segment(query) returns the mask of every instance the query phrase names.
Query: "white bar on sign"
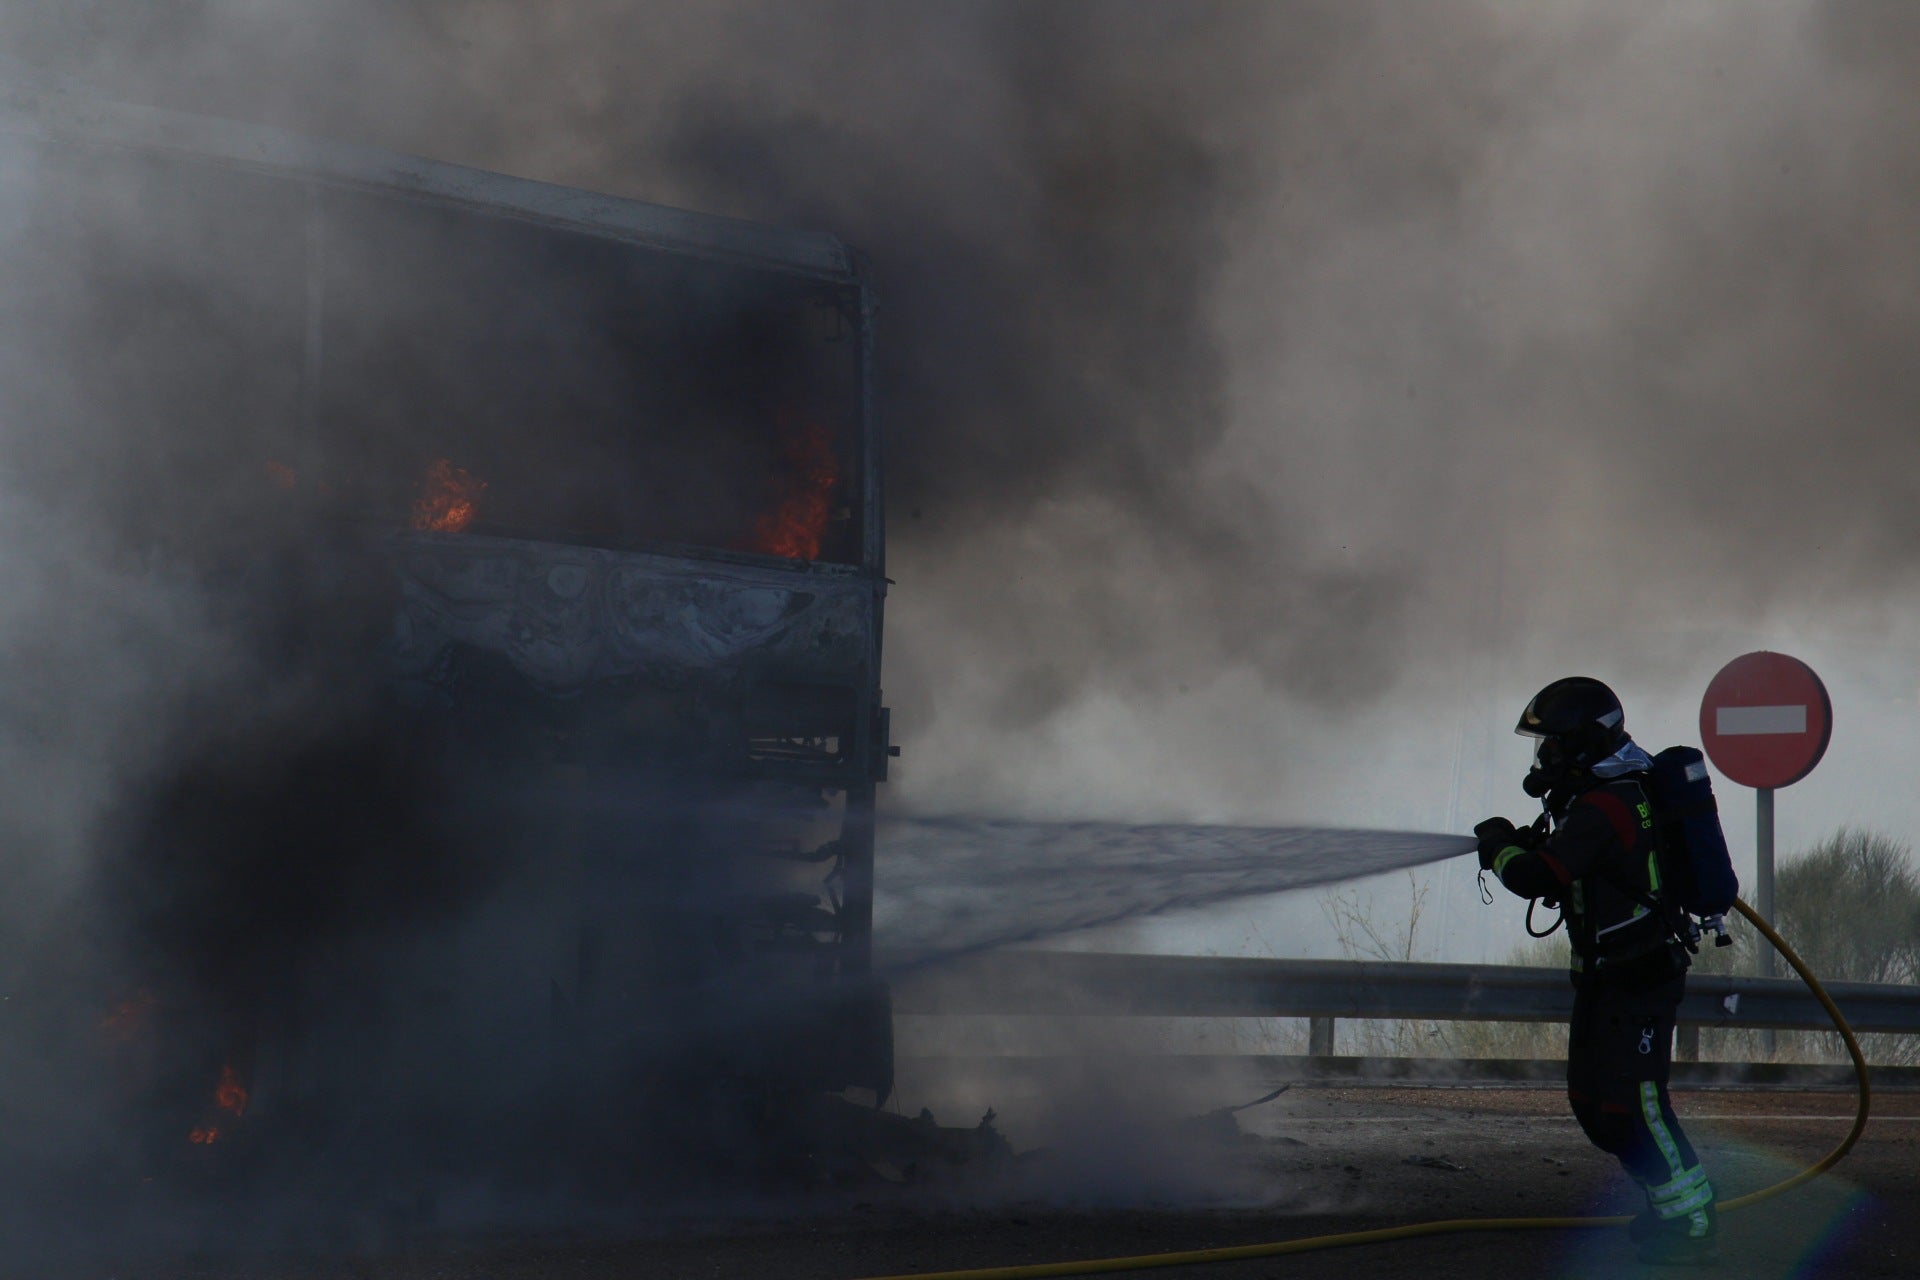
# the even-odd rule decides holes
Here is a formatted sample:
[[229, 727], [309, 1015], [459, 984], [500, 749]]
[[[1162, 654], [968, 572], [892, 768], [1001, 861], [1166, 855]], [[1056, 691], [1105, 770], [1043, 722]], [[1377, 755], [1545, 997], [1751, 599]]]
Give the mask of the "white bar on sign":
[[1783, 706], [1746, 706], [1718, 708], [1716, 714], [1716, 731], [1721, 736], [1790, 734], [1805, 734], [1807, 730], [1807, 707], [1803, 705]]

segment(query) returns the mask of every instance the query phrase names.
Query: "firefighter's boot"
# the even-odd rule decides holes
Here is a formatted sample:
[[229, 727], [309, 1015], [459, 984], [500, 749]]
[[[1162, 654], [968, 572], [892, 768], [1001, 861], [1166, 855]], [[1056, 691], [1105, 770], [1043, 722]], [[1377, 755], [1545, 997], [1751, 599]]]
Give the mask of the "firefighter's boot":
[[1634, 1242], [1639, 1259], [1645, 1263], [1682, 1266], [1711, 1264], [1720, 1260], [1717, 1245], [1717, 1216], [1709, 1203], [1673, 1217], [1661, 1217], [1655, 1208], [1650, 1206], [1634, 1217], [1628, 1227], [1629, 1236]]

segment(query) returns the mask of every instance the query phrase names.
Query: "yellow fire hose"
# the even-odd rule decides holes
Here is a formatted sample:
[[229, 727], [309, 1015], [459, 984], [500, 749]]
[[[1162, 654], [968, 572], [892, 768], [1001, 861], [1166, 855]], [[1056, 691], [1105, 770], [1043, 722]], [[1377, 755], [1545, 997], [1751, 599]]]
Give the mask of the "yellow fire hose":
[[[1420, 1237], [1470, 1232], [1537, 1229], [1562, 1230], [1625, 1226], [1631, 1219], [1625, 1216], [1454, 1219], [1264, 1243], [1153, 1254], [877, 1277], [871, 1280], [1031, 1280], [1272, 1257]], [[1785, 957], [1820, 1002], [1844, 1040], [1855, 1067], [1858, 1087], [1856, 1116], [1847, 1137], [1817, 1163], [1770, 1187], [1720, 1203], [1722, 1213], [1748, 1208], [1800, 1186], [1832, 1168], [1849, 1152], [1863, 1133], [1869, 1115], [1871, 1092], [1868, 1068], [1856, 1038], [1831, 998], [1797, 953], [1743, 900], [1734, 906]]]

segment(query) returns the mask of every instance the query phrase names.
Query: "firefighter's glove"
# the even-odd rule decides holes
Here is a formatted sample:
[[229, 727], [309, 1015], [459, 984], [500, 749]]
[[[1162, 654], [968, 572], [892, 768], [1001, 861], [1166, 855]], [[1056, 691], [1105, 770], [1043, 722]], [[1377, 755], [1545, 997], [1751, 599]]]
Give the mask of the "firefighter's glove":
[[1482, 870], [1493, 870], [1495, 860], [1503, 850], [1516, 846], [1525, 848], [1530, 846], [1529, 832], [1524, 832], [1505, 817], [1496, 817], [1483, 821], [1473, 829], [1478, 841], [1478, 852], [1479, 864]]

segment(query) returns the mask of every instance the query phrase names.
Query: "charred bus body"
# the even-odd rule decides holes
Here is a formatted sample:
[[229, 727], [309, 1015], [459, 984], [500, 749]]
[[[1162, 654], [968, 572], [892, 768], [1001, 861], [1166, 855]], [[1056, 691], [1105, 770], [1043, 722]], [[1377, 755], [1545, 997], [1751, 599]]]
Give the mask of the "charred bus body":
[[76, 372], [17, 419], [16, 480], [73, 497], [123, 564], [180, 583], [221, 643], [219, 674], [188, 680], [158, 766], [116, 798], [88, 935], [114, 960], [100, 993], [114, 1088], [161, 1147], [232, 1150], [277, 1126], [326, 1136], [370, 1123], [457, 1151], [476, 1127], [550, 1135], [574, 1125], [615, 1152], [776, 1092], [891, 1088], [886, 992], [870, 978], [874, 798], [890, 752], [879, 684], [884, 573], [878, 456], [872, 416], [872, 302], [860, 259], [836, 241], [194, 117], [15, 89], [0, 110], [7, 306], [21, 364]]

